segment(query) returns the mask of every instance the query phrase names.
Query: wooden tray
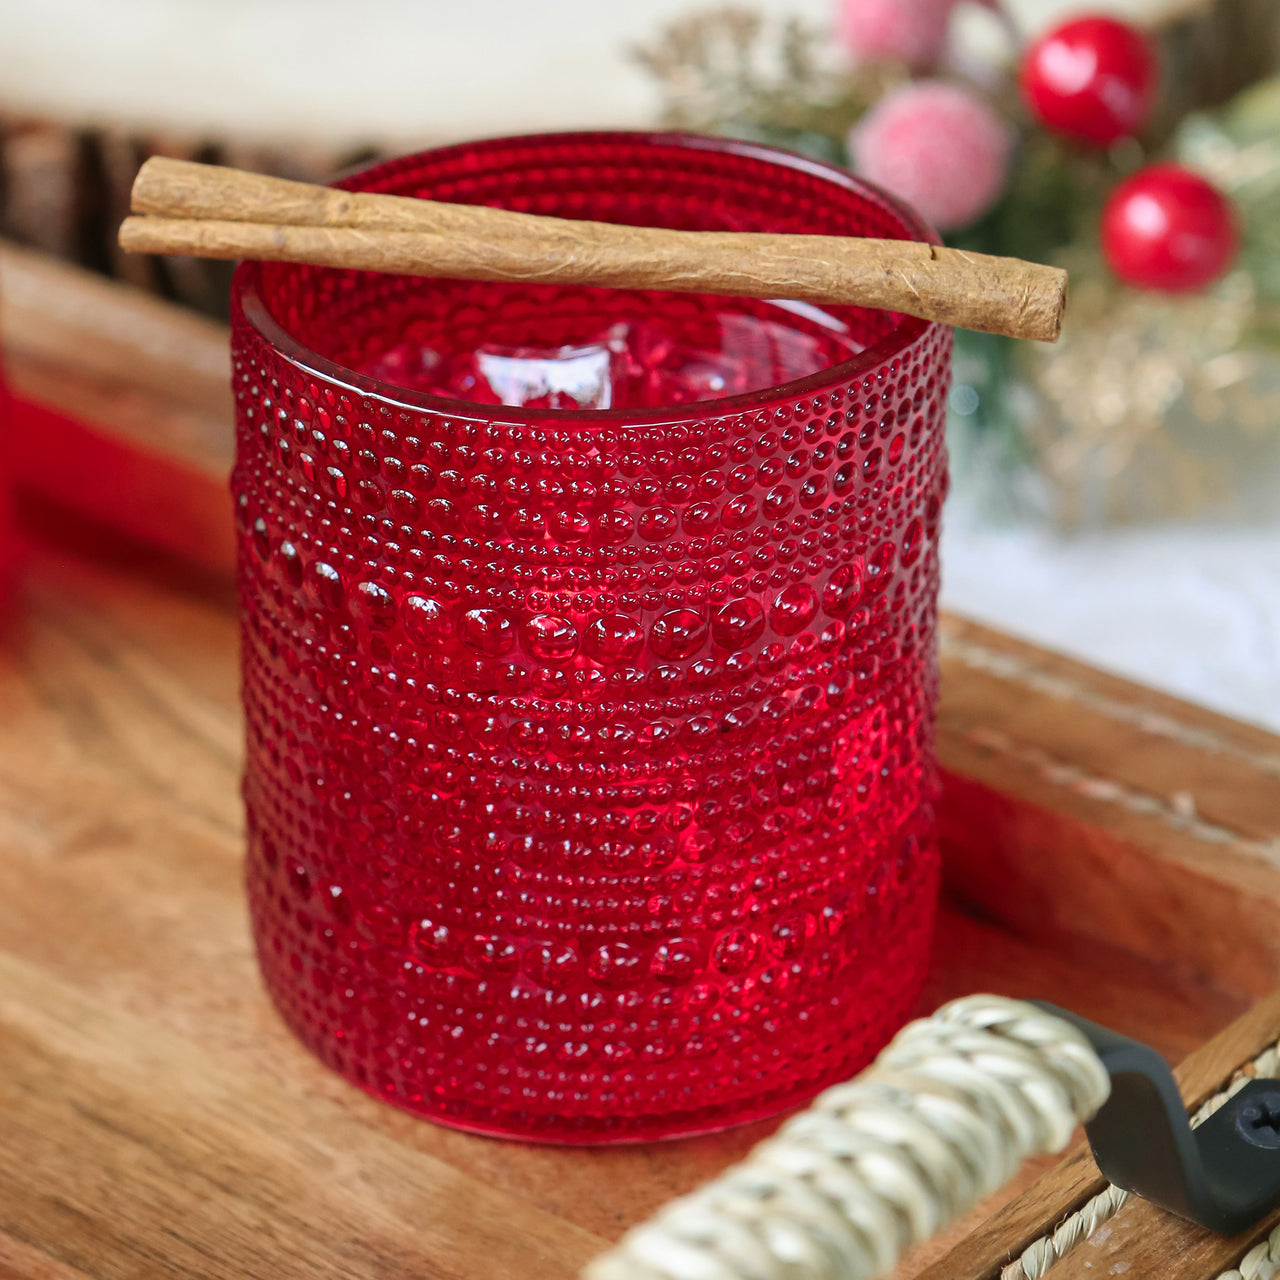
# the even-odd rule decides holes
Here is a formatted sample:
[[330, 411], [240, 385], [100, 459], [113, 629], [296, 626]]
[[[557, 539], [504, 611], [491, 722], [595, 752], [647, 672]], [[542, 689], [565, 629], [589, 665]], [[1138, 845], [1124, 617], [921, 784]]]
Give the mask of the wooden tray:
[[[285, 1031], [264, 997], [253, 963], [241, 888], [240, 734], [233, 606], [226, 580], [225, 419], [219, 416], [216, 371], [188, 376], [163, 351], [140, 376], [125, 382], [107, 337], [72, 368], [59, 363], [56, 343], [37, 355], [40, 305], [18, 326], [11, 301], [4, 330], [24, 434], [39, 428], [78, 465], [54, 484], [30, 447], [15, 441], [15, 467], [43, 500], [0, 673], [0, 1276], [31, 1280], [134, 1277], [567, 1278], [625, 1227], [741, 1156], [770, 1126], [633, 1149], [566, 1150], [510, 1145], [441, 1129], [379, 1105], [322, 1067]], [[978, 989], [1046, 998], [1155, 1044], [1173, 1060], [1189, 1053], [1280, 983], [1280, 740], [954, 618], [945, 621], [940, 746], [947, 777], [943, 819], [948, 890], [925, 1007]], [[910, 1260], [902, 1275], [989, 1276], [1042, 1225], [1024, 1214], [992, 1239], [980, 1226], [995, 1204]], [[50, 497], [118, 517], [120, 495], [94, 493], [93, 449], [116, 459], [150, 441], [133, 471], [131, 533], [203, 558], [207, 572], [49, 510]], [[189, 338], [194, 351], [221, 340], [214, 328]], [[0, 257], [6, 289], [16, 268]], [[166, 510], [190, 517], [169, 527]]]

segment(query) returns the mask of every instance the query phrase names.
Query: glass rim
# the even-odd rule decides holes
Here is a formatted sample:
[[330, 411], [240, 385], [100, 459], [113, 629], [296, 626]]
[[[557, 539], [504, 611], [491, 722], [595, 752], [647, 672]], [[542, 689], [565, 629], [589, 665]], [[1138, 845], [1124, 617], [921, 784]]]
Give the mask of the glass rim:
[[[300, 370], [349, 391], [400, 408], [417, 408], [447, 417], [537, 425], [553, 420], [575, 427], [667, 424], [752, 412], [782, 400], [802, 399], [854, 380], [902, 352], [938, 323], [900, 314], [897, 324], [876, 342], [850, 358], [791, 381], [732, 396], [643, 408], [553, 410], [477, 402], [413, 390], [354, 370], [315, 351], [287, 331], [270, 312], [260, 293], [262, 262], [251, 260], [238, 264], [232, 288], [233, 307], [273, 350]], [[504, 143], [522, 144], [614, 140], [718, 152], [751, 158], [821, 178], [857, 196], [870, 197], [886, 205], [901, 220], [910, 237], [932, 243], [942, 243], [936, 232], [908, 205], [879, 186], [835, 165], [766, 144], [740, 139], [677, 131], [631, 130], [574, 130], [495, 136], [430, 149], [416, 154], [446, 155]], [[405, 157], [392, 157], [342, 175], [341, 186]]]

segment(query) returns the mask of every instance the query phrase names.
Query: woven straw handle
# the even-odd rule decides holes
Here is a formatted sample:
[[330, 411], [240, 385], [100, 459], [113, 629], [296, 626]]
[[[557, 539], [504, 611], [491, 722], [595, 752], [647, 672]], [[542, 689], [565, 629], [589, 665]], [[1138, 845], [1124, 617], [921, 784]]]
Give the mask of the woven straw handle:
[[1078, 1029], [1030, 1004], [994, 996], [975, 996], [951, 1002], [931, 1017], [908, 1025], [862, 1076], [829, 1090], [719, 1178], [666, 1206], [587, 1267], [582, 1280], [870, 1280], [891, 1270], [907, 1247], [931, 1237], [955, 1217], [1007, 1182], [1026, 1156], [1063, 1150], [1077, 1125], [1091, 1119], [1108, 1097], [1111, 1083], [1098, 1057]]

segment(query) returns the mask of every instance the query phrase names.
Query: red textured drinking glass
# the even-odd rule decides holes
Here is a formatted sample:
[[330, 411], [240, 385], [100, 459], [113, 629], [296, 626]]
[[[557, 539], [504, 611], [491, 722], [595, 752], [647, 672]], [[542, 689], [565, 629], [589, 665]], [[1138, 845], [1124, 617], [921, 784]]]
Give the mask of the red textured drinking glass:
[[[937, 529], [946, 480], [942, 425], [951, 351], [948, 329], [888, 313], [669, 293], [427, 280], [277, 264], [241, 266], [233, 292], [238, 448], [235, 476], [247, 726], [248, 888], [265, 983], [288, 1024], [326, 1063], [379, 1097], [452, 1126], [563, 1143], [690, 1134], [760, 1117], [799, 1101], [863, 1065], [910, 1012], [925, 970], [936, 900], [935, 763]], [[908, 210], [843, 171], [755, 144], [678, 135], [570, 134], [485, 141], [388, 162], [348, 180], [350, 188], [643, 225], [923, 238], [931, 234]]]

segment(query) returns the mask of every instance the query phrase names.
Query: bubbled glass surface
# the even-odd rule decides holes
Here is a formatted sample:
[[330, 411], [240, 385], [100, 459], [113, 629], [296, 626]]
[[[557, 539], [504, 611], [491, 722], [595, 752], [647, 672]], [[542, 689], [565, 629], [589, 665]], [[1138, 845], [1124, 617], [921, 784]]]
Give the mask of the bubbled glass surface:
[[[912, 1009], [926, 965], [938, 879], [933, 811], [937, 522], [946, 484], [942, 433], [950, 331], [900, 316], [832, 307], [817, 371], [781, 386], [663, 408], [641, 389], [626, 407], [590, 411], [470, 403], [440, 398], [406, 375], [405, 344], [464, 352], [487, 340], [552, 348], [589, 339], [616, 321], [658, 328], [703, 348], [719, 314], [764, 316], [769, 305], [709, 297], [389, 278], [293, 266], [242, 265], [232, 299], [238, 450], [234, 487], [248, 731], [248, 891], [263, 975], [279, 1010], [299, 1037], [332, 1067], [383, 1099], [451, 1125], [554, 1142], [617, 1141], [679, 1135], [757, 1118], [802, 1100], [865, 1064]], [[889, 200], [843, 173], [760, 146], [654, 134], [557, 135], [455, 147], [387, 163], [349, 180], [350, 186], [507, 208], [682, 227], [924, 237], [928, 232]]]

